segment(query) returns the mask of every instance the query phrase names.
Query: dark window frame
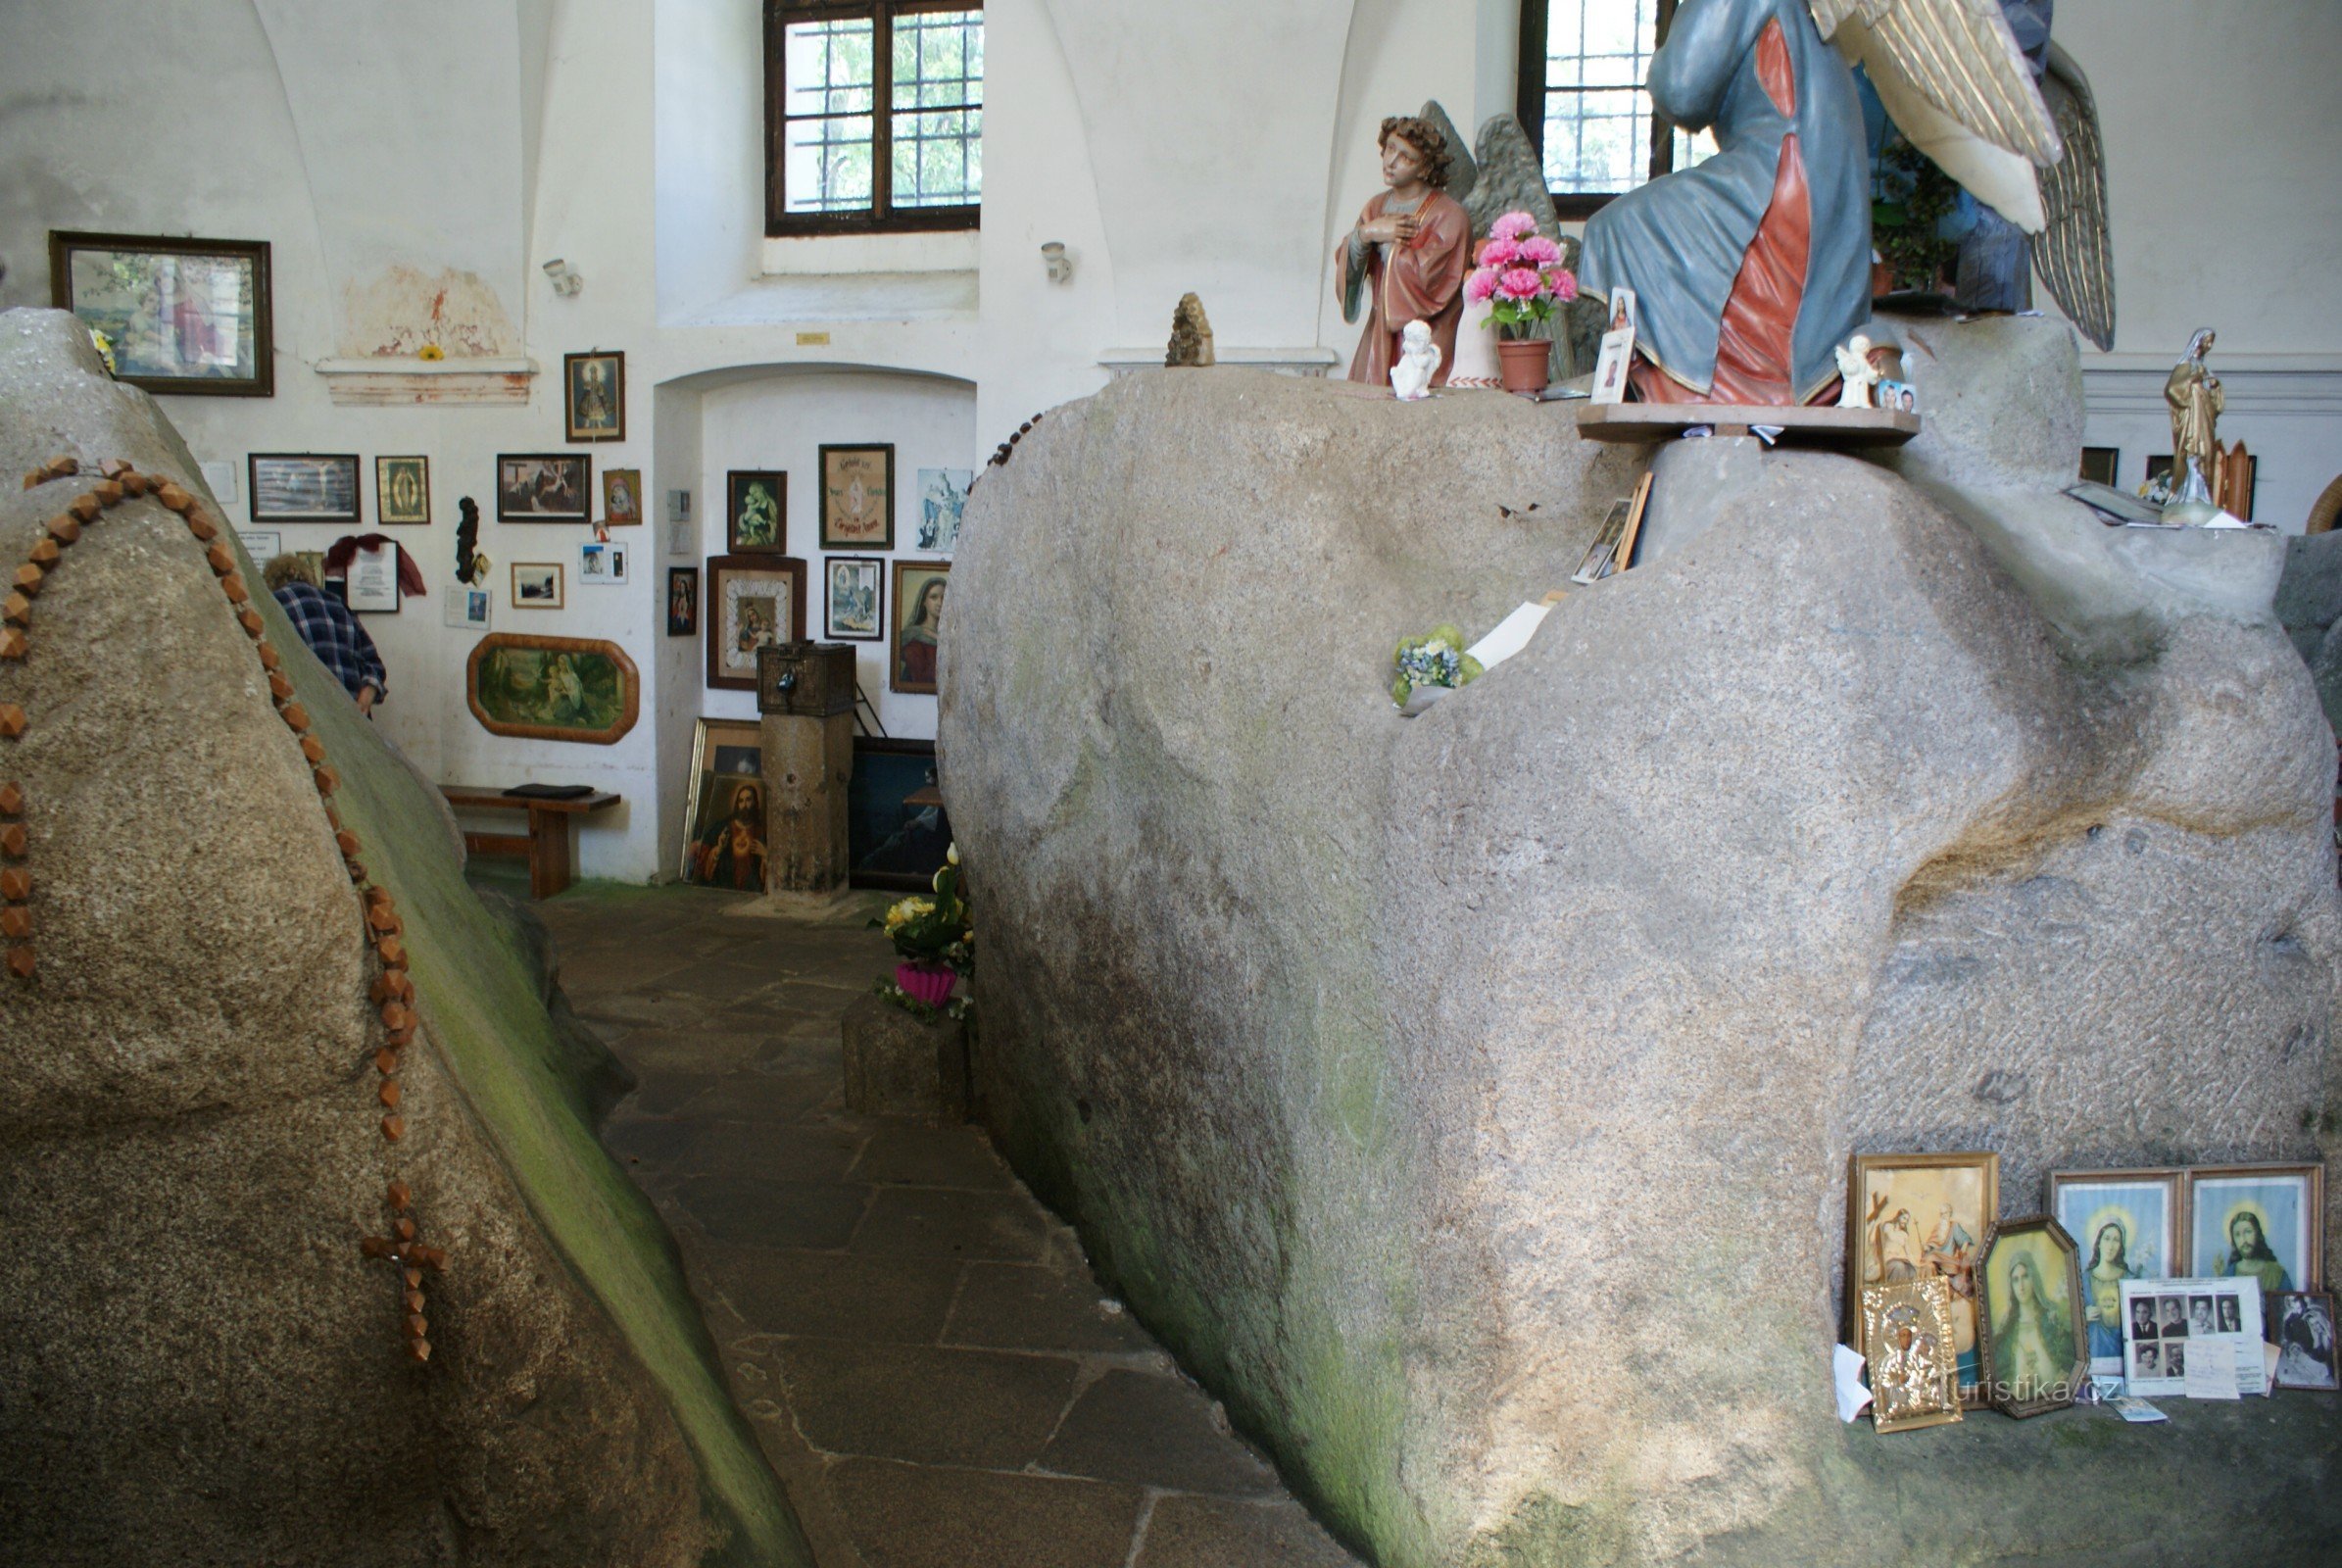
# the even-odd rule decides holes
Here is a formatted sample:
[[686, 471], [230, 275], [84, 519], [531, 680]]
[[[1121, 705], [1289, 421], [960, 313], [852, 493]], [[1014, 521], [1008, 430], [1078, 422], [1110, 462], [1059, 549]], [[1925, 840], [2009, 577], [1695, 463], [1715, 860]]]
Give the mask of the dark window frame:
[[[1550, 0], [1522, 0], [1520, 11], [1520, 50], [1517, 73], [1516, 110], [1542, 171], [1544, 156], [1546, 77]], [[1674, 123], [1654, 107], [1651, 118], [1649, 179], [1674, 172]], [[1559, 219], [1583, 220], [1625, 192], [1549, 192]], [[1656, 0], [1654, 51], [1665, 42], [1680, 0]]]
[[[915, 15], [985, 10], [982, 0], [764, 0], [766, 237], [933, 231], [962, 231], [980, 228], [981, 204], [895, 208], [893, 204], [893, 31], [895, 19]], [[840, 213], [790, 213], [787, 207], [785, 139], [787, 126], [784, 53], [788, 24], [864, 20], [872, 21], [872, 195], [869, 209]]]

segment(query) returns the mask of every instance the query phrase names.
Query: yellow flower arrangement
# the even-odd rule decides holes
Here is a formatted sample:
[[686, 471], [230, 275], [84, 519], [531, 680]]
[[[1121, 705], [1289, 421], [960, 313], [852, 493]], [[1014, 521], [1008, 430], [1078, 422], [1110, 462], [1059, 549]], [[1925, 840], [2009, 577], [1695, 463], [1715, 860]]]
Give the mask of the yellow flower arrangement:
[[426, 343], [418, 352], [418, 359], [425, 362], [439, 362], [445, 359], [445, 352], [437, 343]]

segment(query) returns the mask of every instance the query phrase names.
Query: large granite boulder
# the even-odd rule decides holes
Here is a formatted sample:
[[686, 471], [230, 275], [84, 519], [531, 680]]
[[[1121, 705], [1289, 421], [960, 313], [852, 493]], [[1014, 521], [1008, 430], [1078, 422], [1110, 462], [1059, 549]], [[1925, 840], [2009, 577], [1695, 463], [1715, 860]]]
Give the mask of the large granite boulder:
[[2051, 1167], [2318, 1156], [2338, 1102], [2328, 1063], [2342, 932], [2328, 824], [2332, 747], [2308, 677], [2268, 610], [2282, 547], [2269, 537], [2122, 538], [2054, 492], [2079, 439], [2079, 376], [2066, 328], [2033, 321], [1936, 327], [1915, 377], [1939, 418], [1895, 466], [1817, 451], [1773, 451], [1709, 530], [1626, 575], [1569, 593], [1521, 655], [1411, 721], [1386, 696], [1394, 640], [1447, 619], [1475, 633], [1560, 583], [1647, 454], [1576, 441], [1568, 408], [1471, 394], [1409, 407], [1234, 369], [1139, 374], [1049, 415], [977, 488], [957, 564], [941, 699], [946, 792], [981, 917], [979, 1108], [1020, 1172], [1078, 1224], [1104, 1271], [1346, 1538], [1392, 1565], [2076, 1559], [2307, 1561], [2342, 1523], [2329, 1476], [2342, 1417], [2311, 1396], [2184, 1410], [2157, 1442], [2090, 1410], [1885, 1439], [1834, 1421], [1830, 1392], [1849, 1152], [1986, 1148], [2001, 1152], [2005, 1214], [2036, 1211]]
[[[403, 917], [422, 1027], [403, 1057], [400, 1142], [379, 1130], [371, 963], [360, 904], [304, 761], [199, 545], [178, 518], [151, 500], [124, 503], [88, 526], [35, 601], [28, 658], [0, 665], [0, 701], [28, 711], [24, 737], [0, 743], [0, 777], [24, 787], [37, 977], [0, 976], [0, 1560], [47, 1567], [215, 1563], [685, 1565], [809, 1561], [777, 1483], [723, 1391], [704, 1327], [658, 1216], [600, 1150], [590, 1122], [614, 1086], [608, 1054], [550, 1016], [527, 932], [493, 915], [465, 886], [441, 804], [316, 663], [266, 592], [255, 599], [341, 784], [333, 800]], [[198, 488], [196, 466], [150, 397], [109, 380], [79, 326], [60, 312], [0, 315], [0, 558], [14, 566], [109, 457]], [[362, 1239], [389, 1235], [391, 1179], [410, 1184], [422, 1241], [446, 1251], [446, 1271], [425, 1281], [429, 1361], [406, 1356], [399, 1273], [362, 1254]], [[21, 490], [18, 476], [58, 455], [78, 458], [86, 474]]]

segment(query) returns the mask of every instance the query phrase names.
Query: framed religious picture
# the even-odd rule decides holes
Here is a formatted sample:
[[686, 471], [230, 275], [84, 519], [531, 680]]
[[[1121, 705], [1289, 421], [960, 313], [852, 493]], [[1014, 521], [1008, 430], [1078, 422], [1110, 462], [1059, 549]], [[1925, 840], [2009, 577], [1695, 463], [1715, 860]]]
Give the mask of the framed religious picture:
[[356, 523], [360, 520], [359, 459], [354, 455], [279, 454], [252, 453], [248, 457], [248, 494], [251, 518], [255, 523], [284, 521], [323, 521]]
[[716, 689], [755, 690], [757, 651], [762, 647], [805, 637], [805, 567], [802, 560], [758, 555], [725, 555], [707, 560], [706, 684]]
[[49, 237], [52, 303], [105, 337], [116, 377], [155, 394], [268, 397], [273, 394], [269, 243], [51, 230]]
[[498, 631], [482, 638], [472, 649], [466, 664], [466, 698], [471, 710], [484, 729], [501, 736], [611, 745], [634, 727], [640, 708], [640, 683], [637, 668], [625, 651], [613, 642]]
[[850, 885], [858, 888], [877, 888], [917, 892], [931, 889], [935, 874], [945, 866], [952, 840], [949, 819], [937, 796], [938, 770], [935, 744], [932, 740], [857, 735], [854, 739], [848, 808]]
[[574, 443], [624, 440], [625, 434], [624, 380], [624, 353], [597, 351], [563, 355], [564, 381], [565, 440]]
[[1939, 1278], [1946, 1287], [1961, 1387], [1970, 1403], [1980, 1404], [1981, 1354], [1975, 1270], [1984, 1234], [1998, 1217], [1998, 1156], [1989, 1151], [1961, 1152], [1856, 1154], [1850, 1157], [1845, 1286], [1850, 1318], [1858, 1293], [1864, 1286]]
[[598, 540], [583, 543], [580, 547], [580, 583], [589, 586], [605, 586], [621, 585], [628, 581], [628, 563], [629, 547], [622, 543]]
[[887, 635], [882, 619], [884, 563], [877, 558], [861, 557], [825, 557], [825, 633], [833, 641], [880, 641]]
[[667, 573], [666, 635], [670, 637], [696, 636], [699, 626], [699, 593], [700, 571], [695, 567], [669, 567]]
[[893, 612], [889, 668], [889, 688], [903, 694], [933, 694], [937, 692], [938, 658], [943, 622], [945, 593], [951, 564], [949, 561], [896, 561], [893, 564]]
[[562, 609], [564, 602], [564, 568], [559, 564], [538, 564], [516, 563], [511, 565], [511, 598], [513, 609]]
[[2284, 1292], [2271, 1298], [2272, 1341], [2278, 1351], [2273, 1384], [2280, 1389], [2334, 1391], [2342, 1388], [2342, 1377], [2338, 1379], [2334, 1297], [2320, 1292]]
[[1872, 1396], [1871, 1411], [1877, 1432], [1884, 1434], [1961, 1421], [1964, 1413], [1949, 1292], [1940, 1277], [1861, 1287], [1856, 1298], [1854, 1336], [1862, 1347]]
[[2322, 1290], [2323, 1166], [2318, 1163], [2267, 1163], [2246, 1165], [2191, 1167], [2188, 1172], [2188, 1274], [2220, 1278], [2251, 1278], [2259, 1283], [2265, 1298], [2281, 1292]]
[[624, 468], [605, 468], [602, 478], [605, 523], [610, 526], [639, 525], [643, 522], [641, 477], [640, 469]]
[[2074, 1404], [2082, 1382], [2090, 1376], [2088, 1344], [2083, 1329], [2083, 1297], [2076, 1244], [2055, 1218], [2044, 1213], [1994, 1224], [1987, 1233], [1977, 1267], [1984, 1385], [1993, 1407], [2013, 1417], [2026, 1417]]
[[500, 455], [497, 461], [497, 521], [584, 523], [592, 521], [591, 459], [583, 455], [545, 454], [541, 455]]
[[2121, 1289], [2125, 1280], [2170, 1278], [2180, 1269], [2184, 1173], [2176, 1168], [2052, 1172], [2048, 1179], [2048, 1207], [2079, 1249], [2084, 1324], [2092, 1374], [2109, 1378], [2122, 1378], [2123, 1323]]
[[1571, 581], [1583, 585], [1589, 585], [1613, 573], [1618, 567], [1616, 554], [1635, 505], [1630, 498], [1615, 501], [1603, 524], [1590, 544]]
[[766, 803], [761, 767], [761, 731], [758, 721], [703, 717], [696, 725], [679, 869], [683, 882], [748, 891], [762, 891], [765, 871]]
[[431, 519], [427, 458], [423, 456], [376, 457], [377, 523], [384, 525], [427, 525]]
[[2117, 487], [2120, 468], [2121, 452], [2119, 448], [2086, 446], [2082, 449], [2078, 477], [2084, 481]]
[[730, 553], [785, 555], [787, 474], [778, 470], [729, 470], [727, 476], [727, 548]]
[[819, 449], [819, 518], [821, 549], [891, 551], [895, 548], [894, 498], [895, 447], [891, 444], [875, 445], [822, 445]]
[[955, 551], [964, 511], [974, 479], [973, 469], [924, 468], [919, 470], [920, 516], [913, 548], [930, 554], [949, 555]]
[[1619, 404], [1624, 402], [1633, 361], [1635, 338], [1634, 328], [1612, 329], [1602, 335], [1589, 399], [1593, 405]]

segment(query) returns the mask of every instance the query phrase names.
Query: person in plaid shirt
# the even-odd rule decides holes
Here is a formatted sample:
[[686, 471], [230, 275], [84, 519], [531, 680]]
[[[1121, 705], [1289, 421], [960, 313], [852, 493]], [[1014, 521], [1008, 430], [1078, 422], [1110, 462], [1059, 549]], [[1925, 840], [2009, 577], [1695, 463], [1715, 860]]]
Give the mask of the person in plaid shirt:
[[317, 582], [310, 567], [295, 555], [285, 553], [268, 561], [263, 578], [308, 647], [352, 695], [361, 712], [366, 713], [387, 695], [386, 669], [369, 635], [341, 601], [326, 593]]

